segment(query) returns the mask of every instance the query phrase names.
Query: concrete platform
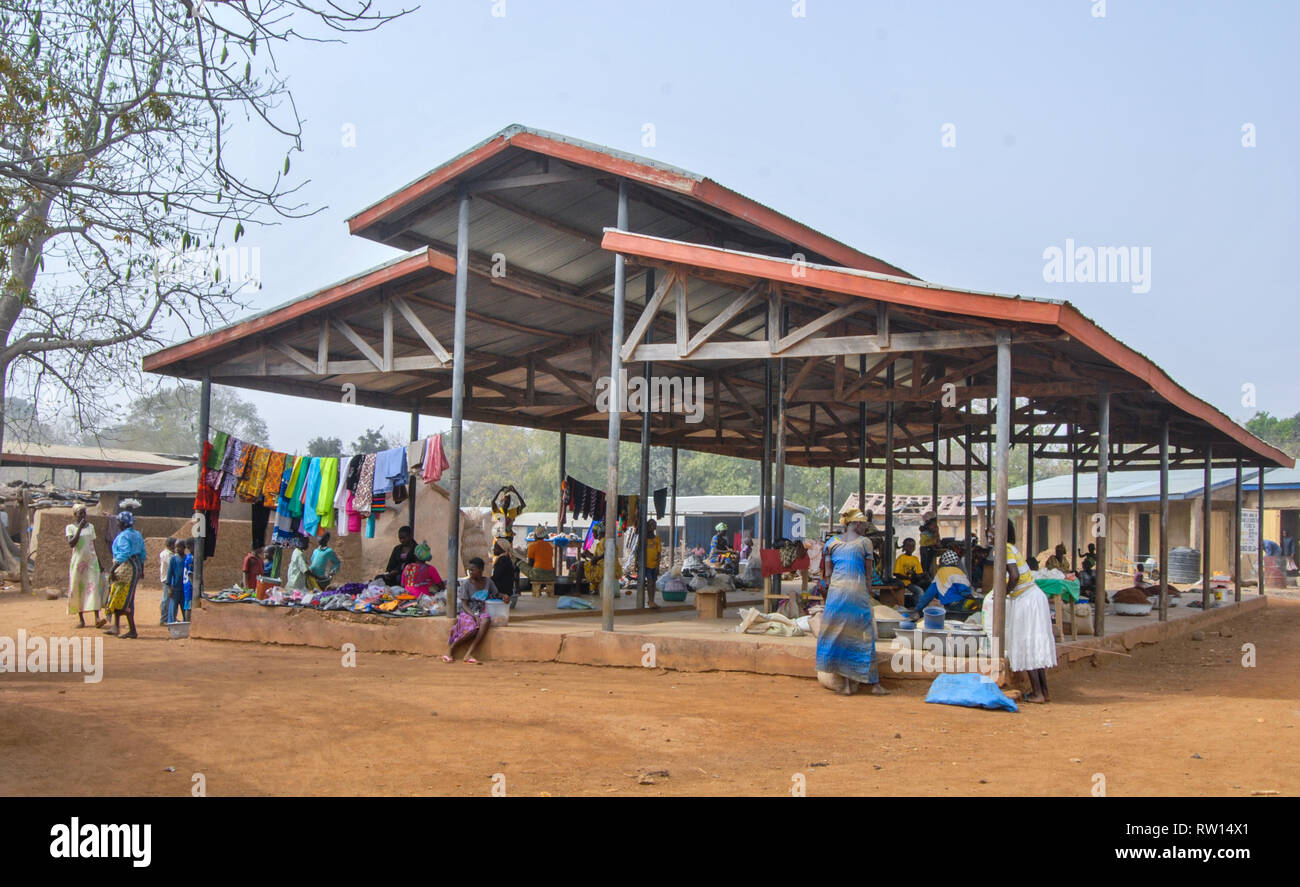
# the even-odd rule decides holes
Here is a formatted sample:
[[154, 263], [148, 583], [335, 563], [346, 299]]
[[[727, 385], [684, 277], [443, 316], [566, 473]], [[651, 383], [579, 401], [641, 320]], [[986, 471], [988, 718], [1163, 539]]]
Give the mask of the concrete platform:
[[[483, 658], [509, 661], [554, 662], [599, 666], [664, 668], [687, 671], [733, 671], [815, 678], [815, 638], [808, 636], [789, 638], [736, 633], [737, 608], [733, 606], [718, 620], [698, 620], [693, 610], [619, 612], [615, 632], [603, 632], [592, 614], [558, 616], [517, 622], [491, 630], [478, 651]], [[254, 604], [206, 602], [192, 613], [192, 639], [302, 645], [339, 649], [351, 643], [357, 651], [413, 653], [432, 656], [444, 653], [451, 620], [444, 618], [395, 618], [345, 612], [259, 606]], [[1108, 632], [1103, 638], [1083, 637], [1057, 645], [1060, 667], [1095, 661], [1100, 665], [1116, 654], [1207, 628], [1266, 606], [1266, 599], [1250, 594], [1239, 604], [1228, 602], [1207, 612], [1180, 606], [1170, 610], [1170, 620], [1161, 624], [1156, 617], [1107, 617]], [[974, 671], [978, 664], [948, 657], [923, 669], [915, 653], [899, 656], [897, 641], [881, 640], [876, 649], [882, 677], [929, 680], [936, 671]]]

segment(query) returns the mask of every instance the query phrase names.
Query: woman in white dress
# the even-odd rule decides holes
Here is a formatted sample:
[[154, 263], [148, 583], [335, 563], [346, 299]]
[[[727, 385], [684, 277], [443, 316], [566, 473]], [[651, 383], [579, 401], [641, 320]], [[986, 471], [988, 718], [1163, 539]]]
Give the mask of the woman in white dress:
[[[1056, 649], [1048, 598], [1035, 582], [1027, 563], [1016, 547], [1014, 525], [1009, 522], [1007, 541], [1007, 595], [1003, 644], [1012, 672], [1028, 672], [1032, 690], [1025, 702], [1044, 703], [1050, 700], [1046, 680], [1046, 669], [1057, 666]], [[985, 624], [990, 626], [992, 618], [992, 593], [986, 596]], [[994, 533], [991, 526], [986, 533], [989, 546], [994, 545]]]
[[68, 614], [79, 616], [79, 628], [86, 628], [85, 612], [93, 612], [95, 625], [98, 629], [107, 623], [107, 619], [101, 619], [98, 611], [104, 605], [101, 599], [101, 567], [94, 543], [95, 537], [94, 526], [88, 521], [86, 505], [78, 504], [73, 507], [74, 523], [65, 526], [65, 535], [72, 551], [69, 570], [69, 593]]

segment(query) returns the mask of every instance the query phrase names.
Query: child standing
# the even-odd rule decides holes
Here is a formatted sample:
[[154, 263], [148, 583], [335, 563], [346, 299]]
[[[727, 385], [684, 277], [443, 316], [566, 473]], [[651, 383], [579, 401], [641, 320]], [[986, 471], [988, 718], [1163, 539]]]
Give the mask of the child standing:
[[170, 592], [169, 577], [170, 566], [175, 554], [177, 540], [173, 537], [168, 537], [159, 556], [159, 567], [160, 583], [162, 587], [162, 595], [160, 601], [160, 624], [164, 624], [168, 621]]
[[169, 562], [167, 578], [165, 583], [164, 602], [166, 609], [164, 618], [166, 622], [175, 622], [178, 608], [183, 606], [184, 593], [183, 588], [186, 581], [185, 560], [185, 543], [168, 539], [174, 549], [173, 556]]
[[189, 540], [186, 549], [184, 564], [183, 602], [184, 620], [189, 622], [190, 616], [193, 588], [194, 550], [196, 546], [193, 540]]

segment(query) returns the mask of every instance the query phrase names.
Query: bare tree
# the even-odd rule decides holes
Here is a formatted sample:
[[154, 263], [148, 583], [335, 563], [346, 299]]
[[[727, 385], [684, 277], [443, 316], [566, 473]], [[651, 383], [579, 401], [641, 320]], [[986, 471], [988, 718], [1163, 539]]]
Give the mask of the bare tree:
[[[254, 262], [237, 245], [248, 224], [267, 224], [316, 212], [294, 196], [303, 183], [290, 182], [290, 154], [301, 149], [301, 122], [276, 61], [275, 50], [292, 41], [334, 41], [349, 33], [374, 29], [411, 10], [383, 13], [367, 0], [0, 0], [0, 399], [0, 449], [3, 443], [5, 393], [11, 384], [44, 410], [67, 410], [82, 429], [100, 417], [111, 393], [136, 376], [139, 356], [180, 328], [188, 332], [230, 319], [246, 287], [255, 286]], [[235, 169], [228, 148], [234, 124], [268, 130], [284, 145], [285, 155], [263, 169]]]

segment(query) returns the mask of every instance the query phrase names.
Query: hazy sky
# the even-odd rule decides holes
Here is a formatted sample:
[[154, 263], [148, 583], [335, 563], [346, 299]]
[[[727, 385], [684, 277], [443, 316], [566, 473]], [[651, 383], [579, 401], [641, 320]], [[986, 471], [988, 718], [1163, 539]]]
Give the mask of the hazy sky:
[[[1295, 373], [1296, 283], [1287, 268], [1300, 235], [1296, 85], [1300, 83], [1300, 3], [1108, 2], [1100, 18], [1095, 0], [1024, 2], [806, 0], [804, 18], [791, 0], [620, 0], [460, 0], [428, 3], [403, 22], [337, 45], [303, 47], [279, 56], [306, 124], [305, 153], [293, 155], [293, 175], [311, 180], [303, 193], [325, 211], [310, 219], [250, 233], [244, 242], [261, 247], [264, 286], [255, 308], [267, 308], [397, 255], [397, 251], [347, 235], [345, 218], [512, 122], [552, 130], [693, 170], [932, 282], [1005, 293], [1069, 300], [1119, 338], [1151, 357], [1180, 383], [1240, 421], [1254, 411], [1242, 404], [1242, 384], [1256, 385], [1257, 407], [1281, 415], [1300, 411]], [[271, 427], [274, 446], [293, 449], [319, 434], [351, 440], [367, 423], [405, 430], [405, 416], [249, 392]], [[1047, 282], [1044, 250], [1076, 246], [1149, 248], [1149, 284]], [[272, 168], [283, 160], [283, 146], [261, 136], [242, 147]], [[343, 147], [342, 129], [355, 125], [356, 147]], [[641, 145], [645, 123], [655, 126], [656, 145]], [[426, 417], [423, 431], [446, 425]]]

